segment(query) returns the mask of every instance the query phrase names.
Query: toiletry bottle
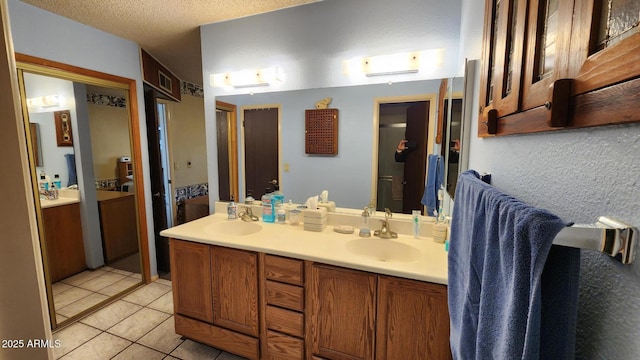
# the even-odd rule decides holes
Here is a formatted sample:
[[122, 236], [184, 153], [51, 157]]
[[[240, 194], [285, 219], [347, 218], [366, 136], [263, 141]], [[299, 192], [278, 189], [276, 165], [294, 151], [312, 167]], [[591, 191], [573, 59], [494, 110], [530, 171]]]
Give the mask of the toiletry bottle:
[[419, 210], [412, 210], [412, 221], [413, 233], [413, 237], [417, 239], [420, 237], [420, 221], [421, 211]]
[[55, 185], [56, 189], [61, 189], [61, 182], [60, 178], [58, 174], [55, 174], [53, 184]]
[[285, 206], [284, 204], [280, 204], [278, 205], [277, 214], [277, 223], [280, 224], [285, 224], [286, 220], [286, 213]]
[[252, 191], [250, 190], [247, 191], [247, 196], [245, 197], [244, 202], [245, 204], [249, 205], [253, 204], [253, 203], [255, 200], [252, 195]]
[[237, 219], [237, 204], [233, 201], [228, 204], [227, 209], [228, 219], [231, 220]]
[[40, 176], [39, 187], [40, 188], [43, 190], [49, 190], [50, 182], [50, 180], [48, 176], [43, 172], [42, 172]]
[[274, 204], [274, 209], [277, 209], [279, 205], [284, 203], [284, 196], [282, 192], [280, 191], [278, 182], [274, 179], [272, 182], [274, 186], [274, 191], [272, 194], [272, 200]]
[[266, 187], [265, 192], [261, 199], [262, 203], [262, 218], [263, 222], [267, 222], [272, 223], [275, 221], [275, 217], [273, 203], [271, 193], [271, 189]]
[[41, 173], [40, 178], [38, 182], [40, 200], [44, 200], [46, 198], [46, 194], [45, 196], [47, 190], [46, 187], [47, 183], [46, 185], [45, 175]]
[[359, 236], [362, 237], [370, 237], [371, 234], [370, 231], [368, 222], [369, 218], [369, 212], [368, 207], [365, 207], [362, 213], [362, 217], [361, 224], [359, 232]]

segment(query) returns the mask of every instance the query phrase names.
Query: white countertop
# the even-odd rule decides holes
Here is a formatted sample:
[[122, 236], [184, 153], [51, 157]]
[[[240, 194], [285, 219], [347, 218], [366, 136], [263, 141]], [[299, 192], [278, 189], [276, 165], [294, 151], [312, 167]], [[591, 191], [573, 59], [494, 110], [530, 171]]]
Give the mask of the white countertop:
[[352, 234], [341, 234], [333, 231], [333, 226], [328, 225], [323, 232], [304, 231], [302, 224], [295, 226], [288, 224], [267, 223], [260, 221], [254, 223], [262, 226], [261, 230], [253, 234], [237, 236], [220, 234], [212, 231], [210, 225], [230, 221], [243, 222], [239, 219], [227, 220], [226, 214], [215, 214], [162, 231], [162, 236], [208, 244], [248, 250], [312, 261], [366, 271], [447, 285], [447, 253], [444, 248], [444, 244], [434, 242], [431, 238], [423, 237], [416, 239], [407, 235], [400, 234], [397, 239], [390, 239], [386, 241], [403, 243], [415, 247], [419, 252], [417, 260], [408, 262], [392, 261], [381, 261], [353, 253], [347, 250], [347, 242], [356, 239], [380, 239], [373, 236], [369, 238], [358, 237], [358, 229]]
[[44, 199], [40, 199], [40, 204], [41, 208], [48, 208], [58, 206], [66, 205], [80, 202], [79, 190], [60, 189], [59, 192], [59, 197], [54, 200]]

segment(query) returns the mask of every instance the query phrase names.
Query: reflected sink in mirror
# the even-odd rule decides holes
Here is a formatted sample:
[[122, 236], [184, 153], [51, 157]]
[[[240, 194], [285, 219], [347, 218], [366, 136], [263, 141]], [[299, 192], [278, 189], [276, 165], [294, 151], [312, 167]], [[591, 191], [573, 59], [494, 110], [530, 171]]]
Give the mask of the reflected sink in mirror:
[[244, 236], [256, 233], [262, 229], [262, 226], [256, 223], [240, 221], [232, 221], [228, 222], [221, 222], [208, 225], [204, 227], [203, 231], [208, 234], [213, 235], [242, 236]]
[[416, 261], [419, 257], [421, 251], [412, 246], [408, 245], [388, 239], [372, 238], [359, 238], [357, 239], [351, 240], [347, 243], [346, 247], [348, 251], [354, 254], [372, 259], [374, 260], [386, 262], [409, 262]]

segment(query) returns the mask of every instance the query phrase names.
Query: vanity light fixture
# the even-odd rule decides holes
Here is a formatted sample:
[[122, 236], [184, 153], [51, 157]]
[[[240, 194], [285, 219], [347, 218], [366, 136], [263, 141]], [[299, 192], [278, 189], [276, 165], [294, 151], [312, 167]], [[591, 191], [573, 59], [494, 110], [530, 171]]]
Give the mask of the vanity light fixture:
[[362, 59], [362, 68], [365, 75], [369, 77], [373, 76], [394, 75], [398, 74], [417, 73], [420, 68], [420, 52], [414, 52], [412, 53], [402, 53], [367, 57]]
[[210, 80], [211, 84], [215, 87], [230, 86], [238, 89], [241, 88], [246, 88], [268, 86], [277, 82], [282, 82], [283, 74], [281, 69], [277, 67], [271, 67], [269, 68], [245, 70], [220, 74], [215, 74], [211, 75]]
[[47, 96], [43, 96], [32, 98], [27, 99], [27, 107], [38, 107], [42, 108], [60, 106], [61, 102], [61, 98], [57, 95], [49, 95]]

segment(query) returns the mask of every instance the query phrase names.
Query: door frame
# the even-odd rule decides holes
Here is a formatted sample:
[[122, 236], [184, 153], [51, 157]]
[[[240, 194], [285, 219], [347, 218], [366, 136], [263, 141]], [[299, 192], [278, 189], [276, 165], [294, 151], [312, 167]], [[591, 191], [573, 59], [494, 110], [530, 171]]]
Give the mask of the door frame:
[[282, 156], [281, 158], [282, 150], [281, 125], [282, 117], [282, 104], [264, 104], [262, 105], [253, 105], [241, 106], [240, 111], [240, 142], [239, 146], [241, 154], [240, 158], [242, 163], [242, 172], [240, 180], [241, 186], [242, 199], [246, 198], [246, 184], [245, 180], [246, 172], [245, 144], [244, 119], [244, 114], [245, 110], [273, 109], [274, 108], [278, 110], [277, 129], [278, 151], [278, 182], [281, 191], [283, 191], [282, 176]]
[[[437, 124], [436, 117], [438, 94], [434, 93], [431, 94], [425, 94], [383, 97], [375, 98], [373, 104], [372, 153], [371, 151], [372, 159], [371, 188], [370, 199], [370, 203], [377, 204], [378, 178], [378, 167], [379, 135], [379, 113], [380, 105], [390, 103], [402, 103], [428, 101], [429, 105], [428, 113], [429, 115], [429, 121], [427, 139], [427, 155], [434, 153], [435, 141], [435, 133]], [[396, 149], [389, 149], [390, 154]]]

